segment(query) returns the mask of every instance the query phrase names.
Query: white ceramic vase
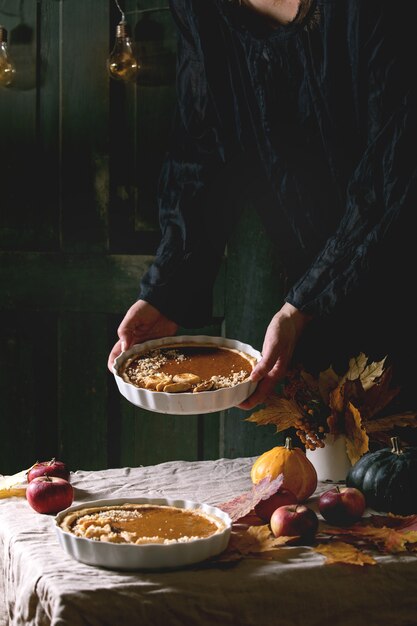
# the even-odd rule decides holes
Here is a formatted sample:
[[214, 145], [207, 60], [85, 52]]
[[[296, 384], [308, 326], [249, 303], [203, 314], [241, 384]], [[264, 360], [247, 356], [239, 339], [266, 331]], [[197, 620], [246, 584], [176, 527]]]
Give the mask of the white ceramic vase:
[[348, 472], [351, 467], [351, 463], [346, 451], [346, 439], [344, 435], [335, 436], [327, 433], [324, 442], [325, 444], [323, 448], [316, 448], [316, 450], [306, 450], [306, 456], [315, 467], [319, 481], [344, 482]]

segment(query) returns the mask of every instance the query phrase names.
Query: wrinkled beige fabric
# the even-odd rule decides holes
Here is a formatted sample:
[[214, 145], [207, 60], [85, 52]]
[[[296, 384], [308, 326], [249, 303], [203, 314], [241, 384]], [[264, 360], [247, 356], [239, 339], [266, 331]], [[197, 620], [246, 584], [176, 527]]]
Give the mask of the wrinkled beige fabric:
[[[52, 517], [35, 513], [23, 499], [0, 500], [0, 557], [3, 561], [5, 613], [0, 615], [0, 626], [137, 626], [203, 626], [207, 625], [226, 626], [362, 626], [417, 626], [417, 555], [377, 555], [377, 566], [323, 565], [325, 558], [306, 547], [284, 547], [279, 561], [249, 559], [221, 566], [195, 565], [188, 569], [165, 572], [122, 572], [104, 570], [82, 564], [69, 557], [57, 542]], [[97, 472], [79, 471], [72, 474], [76, 503], [109, 497], [154, 496], [186, 498], [211, 504], [219, 504], [251, 488], [249, 472], [253, 459], [222, 459], [205, 462], [169, 462], [153, 467], [115, 469]], [[319, 490], [328, 489], [328, 485], [320, 484]]]

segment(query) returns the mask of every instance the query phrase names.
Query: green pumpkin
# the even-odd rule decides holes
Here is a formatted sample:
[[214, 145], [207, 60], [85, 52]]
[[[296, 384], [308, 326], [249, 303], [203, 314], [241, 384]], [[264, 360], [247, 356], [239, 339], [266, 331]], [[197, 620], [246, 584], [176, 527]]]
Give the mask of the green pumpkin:
[[346, 486], [355, 487], [364, 494], [368, 506], [378, 512], [392, 513], [399, 515], [417, 514], [417, 447], [411, 447], [401, 448], [397, 437], [393, 437], [391, 441], [393, 447], [367, 453], [350, 469], [346, 479]]

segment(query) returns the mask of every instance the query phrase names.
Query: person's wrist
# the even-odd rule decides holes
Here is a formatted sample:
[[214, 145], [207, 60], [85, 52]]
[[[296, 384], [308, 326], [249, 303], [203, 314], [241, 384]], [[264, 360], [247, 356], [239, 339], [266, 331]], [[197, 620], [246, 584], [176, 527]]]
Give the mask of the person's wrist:
[[281, 310], [282, 314], [288, 316], [294, 322], [297, 332], [301, 333], [312, 318], [311, 316], [304, 313], [289, 302], [285, 302]]

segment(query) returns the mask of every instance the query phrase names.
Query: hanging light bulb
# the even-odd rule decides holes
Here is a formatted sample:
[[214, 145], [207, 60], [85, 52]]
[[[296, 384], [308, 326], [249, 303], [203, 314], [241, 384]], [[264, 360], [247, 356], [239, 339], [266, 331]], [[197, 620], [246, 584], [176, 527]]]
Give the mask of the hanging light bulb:
[[7, 30], [2, 26], [0, 26], [0, 86], [10, 86], [13, 80], [15, 73], [15, 68], [11, 60], [8, 52], [7, 37]]
[[110, 77], [116, 80], [127, 82], [131, 82], [136, 80], [139, 67], [138, 63], [133, 52], [132, 45], [128, 30], [128, 25], [122, 12], [122, 18], [116, 28], [116, 37], [114, 47], [107, 61], [107, 66]]

